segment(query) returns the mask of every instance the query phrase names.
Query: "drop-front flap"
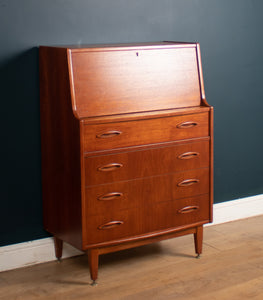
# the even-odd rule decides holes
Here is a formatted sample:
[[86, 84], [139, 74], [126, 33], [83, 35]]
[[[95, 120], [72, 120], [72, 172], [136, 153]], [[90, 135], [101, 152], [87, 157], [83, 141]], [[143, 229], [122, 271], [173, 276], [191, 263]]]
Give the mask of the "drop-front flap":
[[68, 57], [72, 102], [75, 113], [79, 118], [95, 116], [140, 112], [197, 106], [201, 105], [201, 90], [200, 77], [202, 81], [200, 66], [198, 48], [198, 44], [170, 43], [161, 43], [159, 44], [144, 44], [114, 47], [68, 48]]

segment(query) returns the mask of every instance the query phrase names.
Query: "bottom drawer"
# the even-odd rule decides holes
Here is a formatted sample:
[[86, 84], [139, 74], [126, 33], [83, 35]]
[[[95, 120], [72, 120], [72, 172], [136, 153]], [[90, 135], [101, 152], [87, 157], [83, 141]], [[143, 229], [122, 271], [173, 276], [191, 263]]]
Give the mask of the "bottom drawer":
[[122, 239], [138, 235], [150, 233], [154, 231], [164, 230], [170, 228], [201, 222], [207, 223], [209, 220], [210, 203], [208, 194], [166, 202], [158, 203], [152, 206], [145, 206], [128, 210], [108, 212], [105, 215], [91, 216], [86, 219], [86, 230], [87, 234], [86, 241], [88, 245], [98, 243]]

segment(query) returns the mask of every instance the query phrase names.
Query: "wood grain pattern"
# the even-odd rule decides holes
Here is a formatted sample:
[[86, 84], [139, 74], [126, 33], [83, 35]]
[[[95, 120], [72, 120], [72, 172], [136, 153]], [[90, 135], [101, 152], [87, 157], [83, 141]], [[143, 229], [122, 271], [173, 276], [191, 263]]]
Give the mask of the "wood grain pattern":
[[[103, 215], [108, 212], [132, 208], [150, 206], [155, 203], [168, 201], [208, 193], [209, 191], [209, 168], [202, 168], [204, 169], [199, 169], [171, 174], [153, 176], [140, 179], [117, 182], [106, 184], [86, 187], [86, 201], [85, 205], [86, 209], [86, 216], [97, 215]], [[185, 180], [191, 179], [192, 178], [196, 178], [200, 181], [194, 185], [178, 186], [178, 184]], [[106, 201], [101, 201], [101, 197], [105, 197]], [[114, 196], [115, 193], [119, 196]]]
[[[84, 152], [126, 147], [147, 144], [159, 143], [176, 140], [188, 139], [209, 136], [208, 128], [208, 113], [201, 113], [199, 114], [190, 114], [172, 117], [168, 117], [128, 122], [110, 123], [94, 125], [88, 125], [84, 126], [85, 133], [84, 134]], [[196, 124], [192, 126], [185, 126], [181, 124]], [[106, 134], [110, 132], [118, 132], [119, 134]], [[104, 134], [108, 136], [103, 138], [99, 137]]]
[[54, 235], [56, 254], [60, 259], [64, 241], [88, 253], [91, 278], [96, 281], [98, 274], [98, 263], [100, 255], [187, 234], [193, 234], [197, 254], [202, 253], [203, 225], [212, 221], [213, 182], [213, 111], [205, 99], [201, 64], [200, 47], [195, 43], [183, 43], [165, 42], [144, 44], [89, 46], [40, 47], [40, 81], [43, 197], [45, 229]]
[[[85, 174], [86, 186], [98, 184], [102, 184], [124, 180], [134, 179], [138, 178], [182, 171], [185, 170], [197, 169], [209, 166], [209, 141], [202, 141], [194, 142], [187, 144], [183, 144], [172, 146], [152, 148], [151, 149], [127, 152], [121, 152], [117, 154], [92, 156], [85, 158]], [[108, 172], [102, 172], [98, 169], [100, 168], [114, 163], [123, 165], [119, 168], [115, 168]], [[199, 155], [186, 160], [179, 157], [187, 152], [197, 152]]]
[[80, 154], [80, 135], [79, 122], [74, 116], [72, 112], [67, 64], [67, 55], [64, 49], [51, 49], [48, 47], [40, 47], [39, 53], [40, 63], [40, 100], [41, 134], [42, 174], [42, 187], [44, 226], [47, 231], [79, 248], [82, 248], [81, 200], [81, 185]]
[[[199, 80], [197, 70], [197, 60], [196, 47], [194, 44], [191, 48], [168, 48], [145, 50], [127, 50], [123, 47], [123, 51], [76, 52], [70, 53], [71, 79], [71, 86], [74, 103], [78, 116], [81, 117], [118, 114], [127, 113], [184, 107], [186, 102], [190, 106], [199, 106], [201, 102]], [[129, 70], [127, 73], [127, 61], [129, 65]]]
[[[185, 198], [172, 201], [159, 202], [155, 204], [144, 206], [140, 206], [140, 209], [133, 208], [126, 210], [110, 210], [102, 214], [88, 217], [87, 230], [88, 235], [87, 240], [87, 244], [97, 244], [101, 242], [112, 241], [126, 238], [162, 230], [162, 229], [173, 228], [184, 225], [198, 223], [204, 223], [209, 221], [209, 198], [208, 194], [187, 198]], [[113, 226], [109, 229], [102, 230], [100, 227], [110, 222], [121, 222], [120, 226]], [[189, 206], [197, 206], [198, 208], [183, 214], [179, 211]]]

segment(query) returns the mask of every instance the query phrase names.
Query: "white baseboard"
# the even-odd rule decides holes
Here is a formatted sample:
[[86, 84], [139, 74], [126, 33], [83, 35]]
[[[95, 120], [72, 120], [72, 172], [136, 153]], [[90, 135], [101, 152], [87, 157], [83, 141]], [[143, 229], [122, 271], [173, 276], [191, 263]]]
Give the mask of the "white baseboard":
[[[55, 260], [54, 245], [53, 238], [43, 238], [45, 239], [36, 240], [28, 242], [21, 243], [8, 246], [0, 247], [0, 272], [13, 269], [32, 265], [50, 261]], [[83, 253], [81, 252], [64, 242], [63, 249], [63, 258], [75, 256]]]
[[[1, 247], [0, 248], [0, 271], [5, 271], [18, 268], [41, 263], [55, 260], [53, 240], [51, 237], [43, 239]], [[214, 204], [214, 222], [205, 226], [214, 225], [263, 214], [263, 194], [255, 196]], [[63, 251], [63, 258], [70, 257], [82, 254], [82, 253], [64, 242]]]
[[225, 202], [214, 204], [213, 208], [214, 212], [214, 219], [212, 224], [206, 224], [209, 226], [228, 222], [237, 220], [251, 217], [263, 214], [263, 194], [258, 195]]

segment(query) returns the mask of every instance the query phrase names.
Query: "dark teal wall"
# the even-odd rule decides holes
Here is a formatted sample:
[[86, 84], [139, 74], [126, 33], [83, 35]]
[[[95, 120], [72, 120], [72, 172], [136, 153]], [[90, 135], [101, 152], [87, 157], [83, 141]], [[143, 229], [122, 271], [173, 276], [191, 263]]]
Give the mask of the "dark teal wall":
[[2, 154], [1, 170], [0, 235], [1, 245], [31, 240], [47, 236], [42, 227], [40, 160], [39, 103], [38, 66], [38, 45], [78, 43], [106, 43], [172, 40], [200, 42], [201, 48], [206, 94], [208, 102], [215, 107], [215, 202], [221, 202], [247, 196], [263, 193], [262, 157], [263, 153], [262, 115], [263, 111], [263, 42], [262, 34], [263, 24], [262, 12], [263, 8], [263, 0], [103, 0], [0, 0], [0, 64], [2, 140], [1, 146]]

